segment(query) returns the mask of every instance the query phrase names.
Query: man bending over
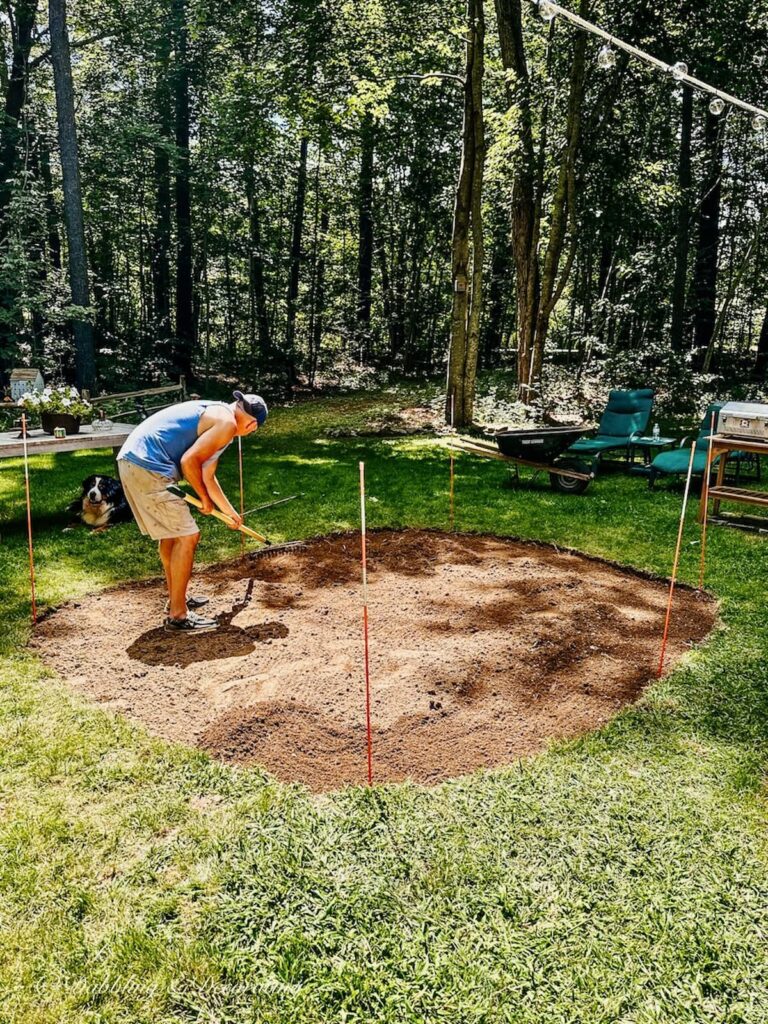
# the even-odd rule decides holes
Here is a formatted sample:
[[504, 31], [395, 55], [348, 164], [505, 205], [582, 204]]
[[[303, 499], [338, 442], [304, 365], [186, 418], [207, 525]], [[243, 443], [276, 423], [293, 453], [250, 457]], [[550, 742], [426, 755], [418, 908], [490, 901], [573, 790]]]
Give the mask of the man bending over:
[[169, 597], [165, 627], [167, 631], [196, 632], [216, 629], [217, 621], [196, 614], [195, 609], [205, 605], [208, 599], [188, 596], [187, 591], [200, 534], [186, 502], [166, 490], [167, 486], [184, 478], [198, 493], [204, 514], [210, 514], [215, 507], [232, 519], [232, 528], [237, 528], [243, 521], [224, 493], [216, 477], [218, 459], [235, 437], [251, 434], [266, 422], [268, 408], [260, 396], [234, 391], [232, 403], [197, 400], [184, 402], [156, 412], [135, 428], [124, 443], [118, 455], [118, 467], [125, 494], [142, 533], [159, 542], [159, 554], [165, 573]]

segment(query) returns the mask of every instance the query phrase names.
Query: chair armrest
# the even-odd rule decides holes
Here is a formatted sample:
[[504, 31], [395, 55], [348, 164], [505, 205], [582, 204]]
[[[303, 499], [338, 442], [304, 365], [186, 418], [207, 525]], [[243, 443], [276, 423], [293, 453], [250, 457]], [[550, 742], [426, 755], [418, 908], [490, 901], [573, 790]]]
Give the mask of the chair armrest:
[[692, 435], [687, 435], [680, 439], [679, 447], [682, 448], [686, 447], [688, 443], [693, 440]]

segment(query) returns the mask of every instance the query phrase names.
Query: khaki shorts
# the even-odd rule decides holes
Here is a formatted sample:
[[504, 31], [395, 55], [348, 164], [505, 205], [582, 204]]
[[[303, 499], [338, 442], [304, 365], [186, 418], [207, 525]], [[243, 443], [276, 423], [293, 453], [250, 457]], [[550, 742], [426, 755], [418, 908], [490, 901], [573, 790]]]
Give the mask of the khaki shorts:
[[168, 485], [177, 482], [171, 478], [152, 472], [125, 459], [119, 459], [118, 464], [119, 474], [126, 497], [141, 532], [154, 540], [169, 539], [197, 534], [199, 530], [185, 501], [165, 490]]

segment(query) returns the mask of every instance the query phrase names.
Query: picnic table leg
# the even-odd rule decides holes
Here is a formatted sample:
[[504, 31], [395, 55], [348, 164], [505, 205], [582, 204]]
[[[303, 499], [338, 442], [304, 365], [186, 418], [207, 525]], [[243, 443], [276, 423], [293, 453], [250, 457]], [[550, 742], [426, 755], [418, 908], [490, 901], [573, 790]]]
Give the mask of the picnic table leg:
[[[721, 487], [724, 481], [727, 459], [729, 454], [727, 451], [723, 451], [720, 456], [720, 461], [718, 467], [716, 481], [716, 487]], [[713, 514], [718, 516], [720, 508], [720, 500], [716, 497], [713, 502]]]

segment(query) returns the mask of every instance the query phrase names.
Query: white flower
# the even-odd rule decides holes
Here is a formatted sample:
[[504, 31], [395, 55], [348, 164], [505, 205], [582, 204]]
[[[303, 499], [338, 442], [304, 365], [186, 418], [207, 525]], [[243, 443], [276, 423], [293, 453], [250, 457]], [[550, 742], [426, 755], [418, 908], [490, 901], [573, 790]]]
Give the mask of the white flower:
[[62, 399], [62, 404], [64, 407], [68, 407], [72, 404], [71, 399], [65, 397], [63, 398]]

